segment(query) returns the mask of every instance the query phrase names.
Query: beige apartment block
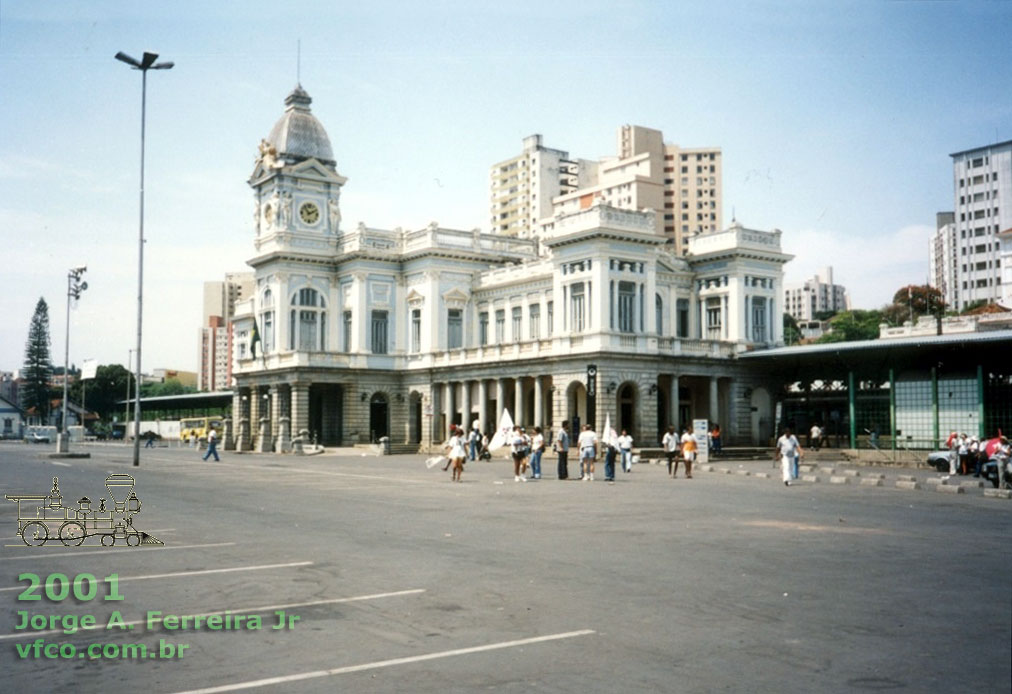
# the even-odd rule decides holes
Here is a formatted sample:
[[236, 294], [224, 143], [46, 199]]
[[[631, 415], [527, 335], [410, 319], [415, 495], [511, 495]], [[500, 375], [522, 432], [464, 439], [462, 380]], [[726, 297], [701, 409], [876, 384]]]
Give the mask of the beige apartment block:
[[[617, 132], [617, 156], [601, 159], [595, 167], [581, 165], [580, 188], [559, 194], [553, 201], [551, 216], [571, 214], [598, 204], [606, 204], [623, 210], [655, 210], [658, 235], [664, 235], [679, 256], [687, 253], [687, 240], [699, 234], [722, 230], [722, 172], [720, 148], [683, 148], [676, 144], [665, 144], [661, 131], [640, 126], [622, 125]], [[549, 223], [550, 217], [540, 217], [540, 225]]]

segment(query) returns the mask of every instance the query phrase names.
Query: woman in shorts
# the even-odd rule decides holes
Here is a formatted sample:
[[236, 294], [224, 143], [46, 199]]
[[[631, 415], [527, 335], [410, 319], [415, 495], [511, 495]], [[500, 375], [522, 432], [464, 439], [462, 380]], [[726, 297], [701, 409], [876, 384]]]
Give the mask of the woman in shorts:
[[528, 453], [527, 439], [524, 434], [520, 426], [514, 426], [513, 433], [510, 441], [511, 449], [511, 454], [514, 462], [515, 482], [528, 481], [523, 472], [526, 468], [526, 460]]

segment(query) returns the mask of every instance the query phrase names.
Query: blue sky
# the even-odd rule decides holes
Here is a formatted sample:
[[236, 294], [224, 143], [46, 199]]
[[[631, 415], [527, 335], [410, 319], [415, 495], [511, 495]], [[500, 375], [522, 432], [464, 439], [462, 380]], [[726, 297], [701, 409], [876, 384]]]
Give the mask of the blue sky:
[[1012, 138], [1010, 2], [443, 2], [261, 2], [89, 3], [0, 1], [0, 247], [4, 247], [0, 371], [20, 367], [31, 313], [40, 295], [51, 304], [53, 354], [63, 363], [66, 269], [87, 263], [89, 289], [71, 315], [71, 361], [124, 362], [135, 340], [140, 94], [140, 75], [112, 58], [116, 52], [156, 51], [177, 66], [148, 77], [144, 366], [196, 370], [202, 283], [243, 268], [252, 253], [252, 198], [246, 183], [259, 143], [283, 111], [283, 99], [296, 83], [297, 41], [302, 40], [301, 81], [331, 138], [340, 173], [350, 178], [341, 201], [345, 225], [487, 227], [488, 166], [519, 152], [523, 136], [542, 132], [546, 144], [588, 159], [614, 154], [616, 127], [628, 122], [660, 129], [669, 143], [723, 147], [725, 223], [734, 215], [748, 227], [783, 229], [785, 248], [797, 256], [787, 267], [787, 281], [800, 281], [830, 263], [858, 307], [879, 307], [903, 284], [926, 281], [928, 240], [937, 210], [952, 209], [951, 152]]

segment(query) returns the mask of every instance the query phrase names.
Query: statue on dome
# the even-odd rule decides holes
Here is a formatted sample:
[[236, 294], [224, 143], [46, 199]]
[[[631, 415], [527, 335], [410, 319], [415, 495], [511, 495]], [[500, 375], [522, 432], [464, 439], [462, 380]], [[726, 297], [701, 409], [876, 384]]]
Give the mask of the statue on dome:
[[292, 211], [292, 193], [286, 192], [281, 196], [280, 217], [280, 225], [282, 229], [287, 229], [291, 227]]
[[341, 220], [341, 215], [337, 198], [328, 198], [328, 209], [330, 225], [331, 230], [336, 231]]
[[282, 168], [285, 164], [277, 159], [277, 151], [274, 145], [270, 143], [265, 139], [262, 139], [258, 147], [259, 155], [256, 163], [262, 163], [265, 168], [270, 169]]

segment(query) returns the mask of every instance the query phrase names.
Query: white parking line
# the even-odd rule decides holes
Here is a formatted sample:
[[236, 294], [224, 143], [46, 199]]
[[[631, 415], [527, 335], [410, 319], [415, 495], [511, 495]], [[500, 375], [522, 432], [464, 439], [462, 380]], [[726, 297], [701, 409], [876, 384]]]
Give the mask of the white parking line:
[[[2, 557], [3, 561], [9, 561], [23, 559], [45, 559], [92, 554], [103, 554], [122, 552], [135, 552], [162, 551], [201, 548], [235, 546], [237, 542], [222, 542], [216, 543], [147, 547], [140, 547], [113, 549], [97, 546], [89, 550], [66, 552], [56, 549], [57, 545], [53, 545], [53, 549], [43, 549], [44, 554], [21, 555], [13, 557]], [[16, 545], [5, 545], [9, 547], [23, 547], [23, 542]]]
[[473, 647], [436, 652], [422, 655], [398, 658], [324, 670], [314, 671], [258, 680], [254, 680], [226, 685], [179, 692], [175, 694], [211, 694], [255, 688], [292, 682], [414, 663], [437, 659], [523, 646], [538, 643], [594, 634], [595, 630], [582, 630], [496, 643]]
[[72, 467], [72, 465], [71, 464], [58, 461], [49, 461], [54, 465], [66, 467]]
[[[280, 568], [291, 568], [310, 565], [315, 562], [309, 561], [279, 564], [244, 567], [235, 567], [223, 569], [212, 569], [149, 575], [120, 577], [119, 582], [155, 579], [214, 574], [261, 570]], [[24, 586], [13, 586], [15, 587], [0, 588], [0, 592], [19, 590], [24, 590]], [[75, 584], [81, 583], [80, 579], [75, 581]], [[53, 584], [46, 583], [46, 587]]]
[[[400, 591], [362, 595], [344, 598], [325, 599], [306, 602], [244, 608], [229, 608], [224, 610], [188, 615], [205, 617], [215, 615], [222, 615], [228, 612], [235, 614], [250, 614], [262, 612], [272, 612], [278, 610], [287, 610], [297, 608], [371, 600], [423, 593], [427, 589], [409, 589]], [[29, 632], [33, 637], [58, 633], [63, 633], [63, 629], [52, 629], [50, 630], [12, 633], [0, 636], [0, 640], [6, 640], [25, 637]], [[107, 625], [102, 622], [88, 627], [80, 627], [79, 632], [105, 629]], [[123, 622], [125, 627], [135, 626], [148, 623], [146, 619]], [[161, 619], [151, 620], [161, 622]]]

